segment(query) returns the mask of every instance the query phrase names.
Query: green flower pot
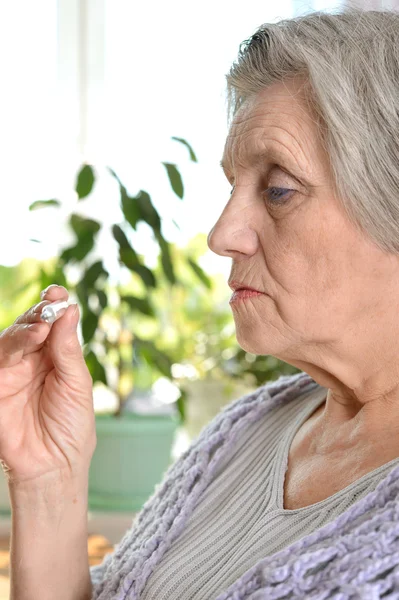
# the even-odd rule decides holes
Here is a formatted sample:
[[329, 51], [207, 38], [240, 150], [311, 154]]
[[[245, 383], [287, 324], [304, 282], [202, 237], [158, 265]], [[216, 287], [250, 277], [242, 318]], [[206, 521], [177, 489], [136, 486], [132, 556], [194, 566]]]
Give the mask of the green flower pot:
[[118, 417], [111, 415], [96, 415], [97, 444], [90, 467], [89, 476], [89, 510], [114, 511], [139, 511], [147, 499], [153, 494], [156, 484], [160, 483], [165, 472], [171, 464], [171, 451], [175, 433], [180, 422], [178, 416], [145, 416], [129, 414]]

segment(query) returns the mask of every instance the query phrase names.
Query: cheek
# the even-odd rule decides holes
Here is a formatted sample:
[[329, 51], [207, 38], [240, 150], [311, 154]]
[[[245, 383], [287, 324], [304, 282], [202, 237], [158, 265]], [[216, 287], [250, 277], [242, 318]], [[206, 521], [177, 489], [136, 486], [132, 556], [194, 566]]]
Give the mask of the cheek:
[[[314, 231], [305, 231], [291, 230], [289, 235], [285, 236], [279, 235], [272, 239], [267, 240], [264, 253], [265, 259], [266, 282], [270, 287], [270, 294], [283, 321], [295, 330], [310, 333], [315, 328], [320, 328], [321, 323], [327, 324], [331, 319], [331, 314], [342, 311], [342, 297], [346, 296], [348, 283], [347, 278], [342, 279], [342, 271], [340, 263], [342, 255], [336, 248], [336, 236], [332, 239]], [[335, 247], [334, 251], [331, 246]]]
[[302, 296], [304, 291], [315, 283], [315, 269], [319, 256], [319, 251], [316, 244], [301, 234], [291, 230], [288, 234], [281, 235], [281, 232], [276, 233], [263, 240], [263, 245], [265, 261], [266, 278], [270, 279], [270, 284], [273, 286], [270, 292], [274, 292], [277, 298], [286, 295], [293, 298]]
[[354, 240], [349, 234], [341, 215], [332, 202], [313, 199], [303, 203], [297, 210], [287, 213], [285, 217], [274, 221], [268, 220], [261, 233], [266, 232], [261, 239], [265, 264], [265, 290], [269, 284], [270, 294], [280, 306], [288, 311], [303, 311], [316, 310], [321, 313], [330, 303], [334, 306], [338, 300], [342, 305], [342, 298], [347, 295], [353, 273], [350, 266], [353, 247], [350, 242]]

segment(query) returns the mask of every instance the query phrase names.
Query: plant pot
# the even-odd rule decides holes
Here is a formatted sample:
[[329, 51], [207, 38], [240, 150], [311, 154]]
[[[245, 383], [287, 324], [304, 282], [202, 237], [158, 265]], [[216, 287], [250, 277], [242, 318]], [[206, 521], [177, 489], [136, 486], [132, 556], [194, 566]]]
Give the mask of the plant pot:
[[[164, 473], [172, 461], [170, 457], [175, 433], [180, 421], [177, 417], [165, 416], [146, 416], [126, 415], [117, 418], [112, 415], [96, 415], [97, 446], [91, 462], [89, 474], [89, 510], [116, 511], [139, 511], [144, 503], [153, 492], [156, 484], [161, 481]], [[11, 509], [7, 479], [2, 470], [0, 476], [0, 516], [11, 516]]]
[[9, 497], [8, 484], [5, 473], [1, 469], [0, 482], [0, 516], [11, 516], [11, 505]]
[[146, 416], [127, 414], [119, 417], [96, 414], [97, 444], [89, 470], [89, 510], [114, 511], [139, 511], [154, 491], [155, 485], [161, 481], [165, 472], [171, 463], [171, 451], [175, 433], [180, 421], [177, 416]]

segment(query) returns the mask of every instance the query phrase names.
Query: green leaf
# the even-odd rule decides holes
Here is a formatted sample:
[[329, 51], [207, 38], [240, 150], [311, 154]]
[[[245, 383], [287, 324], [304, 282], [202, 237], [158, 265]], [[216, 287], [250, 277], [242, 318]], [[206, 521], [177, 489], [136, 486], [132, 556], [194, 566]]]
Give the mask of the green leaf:
[[58, 207], [62, 206], [61, 205], [61, 201], [55, 199], [51, 199], [49, 200], [40, 200], [36, 201], [31, 204], [30, 203], [29, 210], [31, 211], [51, 206]]
[[82, 238], [78, 241], [76, 245], [65, 249], [60, 256], [62, 260], [66, 263], [73, 262], [79, 262], [83, 260], [89, 253], [93, 249], [94, 245], [94, 240], [91, 236], [86, 238]]
[[83, 314], [82, 319], [82, 334], [84, 343], [86, 344], [91, 341], [94, 336], [96, 330], [98, 326], [99, 317], [94, 313], [86, 307], [86, 309]]
[[128, 248], [120, 248], [119, 253], [119, 258], [122, 263], [123, 264], [130, 270], [135, 270], [139, 264], [138, 259], [136, 254], [132, 248], [126, 249]]
[[121, 197], [121, 205], [122, 211], [126, 219], [132, 227], [132, 228], [136, 230], [137, 223], [140, 219], [140, 212], [138, 204], [134, 198], [129, 197], [125, 189], [122, 185], [120, 189]]
[[183, 199], [184, 192], [182, 179], [180, 174], [175, 164], [167, 163], [162, 163], [165, 167], [173, 190], [179, 198]]
[[150, 269], [143, 265], [138, 262], [137, 256], [134, 252], [132, 248], [128, 249], [120, 249], [120, 261], [130, 270], [138, 274], [144, 283], [147, 287], [156, 288], [156, 280], [154, 275]]
[[[113, 236], [118, 243], [121, 249], [129, 249], [133, 251], [135, 255], [136, 254], [130, 244], [126, 236], [126, 235], [122, 229], [119, 225], [113, 225], [112, 228], [112, 232]], [[138, 257], [137, 260], [138, 262]]]
[[78, 262], [82, 261], [89, 253], [93, 249], [95, 240], [94, 238], [102, 226], [96, 221], [84, 218], [76, 214], [72, 214], [69, 220], [69, 223], [76, 236], [77, 240], [75, 245], [65, 249], [61, 254], [61, 258], [65, 263], [77, 261]]
[[82, 307], [84, 313], [89, 310], [88, 303], [88, 299], [89, 293], [87, 289], [83, 280], [82, 280], [76, 285], [75, 290], [78, 298]]
[[188, 262], [194, 272], [197, 276], [208, 289], [212, 289], [212, 283], [210, 279], [199, 265], [192, 260], [193, 259], [188, 258]]
[[153, 342], [149, 340], [144, 340], [140, 339], [135, 336], [135, 347], [141, 356], [143, 356], [150, 365], [155, 365], [160, 372], [165, 376], [169, 378], [172, 378], [171, 370], [172, 362], [168, 356], [163, 352], [157, 349]]
[[183, 144], [188, 148], [190, 156], [190, 159], [194, 162], [198, 162], [195, 154], [192, 148], [188, 142], [182, 138], [172, 136], [173, 137], [171, 139], [175, 140]]
[[108, 299], [106, 293], [102, 290], [96, 290], [96, 293], [98, 297], [99, 303], [101, 307], [103, 310], [107, 307], [108, 303]]
[[91, 192], [94, 184], [95, 178], [93, 168], [91, 165], [84, 165], [78, 173], [76, 182], [75, 187], [75, 191], [77, 192], [79, 200], [80, 200], [88, 196]]
[[124, 232], [117, 224], [112, 227], [112, 232], [114, 237], [118, 243], [120, 248], [119, 251], [119, 257], [121, 262], [130, 270], [138, 274], [141, 278], [146, 286], [154, 288], [156, 285], [156, 280], [154, 275], [150, 269], [140, 263], [139, 259], [137, 254], [131, 246]]
[[77, 214], [72, 214], [69, 221], [71, 227], [78, 238], [81, 236], [85, 236], [89, 234], [93, 237], [101, 229], [101, 225], [96, 221], [89, 219], [83, 217]]
[[76, 292], [83, 309], [84, 318], [91, 312], [89, 305], [89, 296], [95, 294], [98, 298], [101, 309], [96, 311], [96, 316], [100, 317], [102, 310], [107, 306], [108, 298], [103, 290], [96, 289], [96, 284], [101, 277], [104, 276], [108, 279], [109, 273], [104, 269], [102, 261], [97, 261], [90, 266], [84, 273], [81, 279], [75, 287]]
[[156, 279], [152, 271], [144, 265], [138, 264], [132, 270], [138, 274], [141, 278], [142, 279], [144, 284], [148, 287], [155, 288], [157, 284]]
[[100, 363], [98, 358], [94, 352], [90, 350], [85, 357], [85, 360], [91, 376], [92, 376], [93, 382], [99, 381], [107, 385], [106, 373], [104, 368], [102, 364]]
[[186, 391], [181, 390], [181, 394], [179, 398], [177, 399], [176, 403], [177, 409], [181, 419], [181, 422], [184, 423], [186, 418], [186, 408], [187, 396], [188, 396]]
[[107, 168], [110, 173], [117, 181], [120, 187], [123, 187], [121, 188], [125, 189], [119, 178], [116, 173], [112, 168], [108, 167]]
[[94, 288], [97, 281], [102, 275], [109, 276], [109, 273], [104, 269], [102, 259], [92, 264], [85, 272], [82, 278], [86, 287], [86, 288], [90, 290]]
[[139, 260], [137, 254], [131, 246], [125, 234], [119, 225], [114, 225], [112, 228], [113, 235], [117, 242], [119, 246], [119, 257], [121, 262], [130, 269], [132, 269], [139, 264]]
[[155, 317], [155, 313], [153, 308], [149, 300], [145, 298], [139, 298], [132, 296], [121, 296], [121, 301], [125, 301], [133, 310], [137, 310], [150, 317]]
[[170, 254], [170, 248], [168, 243], [159, 232], [156, 236], [161, 249], [161, 263], [166, 277], [171, 284], [176, 284], [176, 279]]
[[108, 168], [111, 174], [117, 181], [120, 188], [121, 206], [124, 216], [135, 231], [137, 224], [140, 220], [146, 221], [152, 228], [160, 229], [160, 220], [158, 214], [152, 204], [149, 195], [145, 192], [141, 190], [138, 195], [134, 197], [130, 197], [127, 191], [114, 171], [110, 168]]
[[153, 205], [150, 197], [148, 193], [142, 190], [141, 189], [137, 196], [131, 198], [136, 202], [136, 206], [139, 214], [140, 219], [144, 221], [152, 227], [155, 232], [159, 232], [161, 229], [161, 221], [159, 215], [157, 211]]

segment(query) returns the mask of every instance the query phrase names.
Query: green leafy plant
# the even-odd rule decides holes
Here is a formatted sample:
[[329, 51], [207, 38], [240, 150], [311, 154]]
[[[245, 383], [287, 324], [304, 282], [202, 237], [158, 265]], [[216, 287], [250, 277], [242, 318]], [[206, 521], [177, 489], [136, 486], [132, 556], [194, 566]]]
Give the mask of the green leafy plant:
[[[132, 230], [136, 230], [139, 223], [143, 222], [148, 225], [158, 246], [160, 267], [167, 283], [173, 288], [184, 286], [176, 275], [171, 245], [163, 236], [161, 219], [148, 193], [143, 190], [132, 196], [113, 169], [108, 170], [118, 185], [120, 205], [124, 218], [123, 222], [112, 224], [111, 229], [120, 266], [131, 273], [131, 285], [109, 285], [109, 272], [105, 269], [103, 258], [98, 259], [97, 237], [102, 227], [102, 223], [75, 213], [70, 215], [68, 223], [75, 237], [73, 244], [62, 249], [50, 271], [40, 269], [40, 287], [44, 288], [51, 283], [63, 285], [78, 298], [81, 308], [81, 321], [84, 355], [94, 383], [100, 381], [115, 391], [119, 400], [116, 416], [120, 416], [124, 401], [134, 386], [134, 367], [144, 360], [155, 371], [173, 380], [171, 369], [173, 362], [171, 356], [158, 346], [157, 339], [151, 333], [151, 321], [153, 331], [157, 316], [150, 297], [159, 286], [155, 270], [148, 267], [143, 258], [135, 249], [131, 239]], [[75, 190], [80, 203], [91, 195], [96, 182], [96, 171], [93, 165], [85, 164], [80, 169], [76, 179]], [[184, 188], [180, 171], [175, 164], [163, 163], [172, 189], [181, 201], [184, 197]], [[210, 288], [212, 283], [192, 256], [186, 256], [186, 263], [200, 284]], [[142, 321], [146, 321], [148, 335], [141, 337], [127, 324], [133, 314], [139, 314]], [[30, 205], [30, 210], [61, 206], [59, 199], [37, 201]], [[68, 266], [79, 266], [79, 280], [74, 283], [67, 276]], [[117, 371], [117, 383], [113, 387], [107, 377], [107, 368], [111, 364]], [[188, 147], [191, 162], [198, 162], [195, 154], [188, 142], [181, 138], [171, 138]], [[183, 416], [182, 401], [177, 404]], [[97, 250], [97, 259], [93, 259], [93, 250]]]

